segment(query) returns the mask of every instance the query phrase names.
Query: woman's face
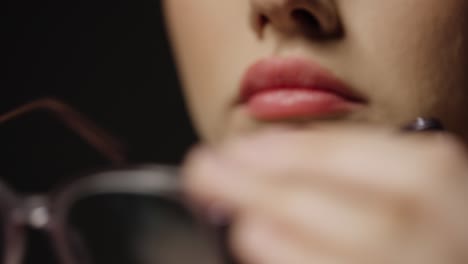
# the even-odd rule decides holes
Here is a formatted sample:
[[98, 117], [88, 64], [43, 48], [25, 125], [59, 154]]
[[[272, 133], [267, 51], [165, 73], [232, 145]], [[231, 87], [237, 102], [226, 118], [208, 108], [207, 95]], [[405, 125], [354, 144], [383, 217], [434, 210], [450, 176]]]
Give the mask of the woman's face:
[[468, 66], [468, 1], [460, 0], [247, 0], [166, 0], [164, 4], [169, 28], [189, 107], [195, 124], [202, 138], [212, 143], [230, 136], [250, 132], [276, 124], [318, 124], [322, 122], [361, 122], [400, 126], [420, 116], [440, 118], [448, 129], [468, 138], [468, 127], [466, 105], [468, 101], [468, 74], [464, 74]]

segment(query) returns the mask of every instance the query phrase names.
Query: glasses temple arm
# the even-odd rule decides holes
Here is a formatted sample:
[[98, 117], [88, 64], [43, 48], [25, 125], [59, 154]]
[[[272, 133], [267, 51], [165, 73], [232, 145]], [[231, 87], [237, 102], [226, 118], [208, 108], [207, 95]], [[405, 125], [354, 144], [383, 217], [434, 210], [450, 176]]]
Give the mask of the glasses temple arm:
[[37, 110], [46, 110], [53, 114], [69, 128], [80, 136], [85, 141], [97, 151], [113, 163], [118, 164], [125, 162], [126, 158], [121, 144], [109, 134], [97, 126], [91, 121], [78, 112], [73, 109], [69, 106], [58, 100], [51, 98], [45, 98], [30, 102], [0, 116], [0, 124], [3, 124], [9, 121]]

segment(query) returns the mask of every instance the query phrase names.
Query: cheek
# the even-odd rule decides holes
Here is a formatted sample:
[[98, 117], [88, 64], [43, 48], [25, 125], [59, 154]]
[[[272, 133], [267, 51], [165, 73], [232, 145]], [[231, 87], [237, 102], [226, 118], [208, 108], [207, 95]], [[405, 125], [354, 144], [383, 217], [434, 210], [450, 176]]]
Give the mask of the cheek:
[[208, 136], [224, 126], [222, 121], [217, 119], [223, 115], [219, 113], [237, 93], [238, 82], [243, 71], [242, 65], [247, 63], [247, 39], [253, 38], [249, 29], [248, 17], [249, 11], [248, 1], [196, 0], [167, 0], [165, 5], [167, 21], [176, 55], [178, 67], [190, 110], [196, 126], [202, 136]]
[[[369, 92], [373, 93], [374, 103], [392, 119], [403, 119], [412, 118], [411, 115], [424, 114], [441, 116], [446, 119], [450, 119], [448, 112], [454, 115], [460, 115], [460, 96], [466, 101], [467, 95], [465, 87], [468, 80], [464, 72], [468, 59], [466, 39], [468, 35], [466, 14], [468, 10], [468, 2], [464, 0], [394, 0], [390, 1], [362, 0], [357, 0], [352, 3], [343, 1], [343, 11], [349, 33], [349, 40], [352, 46], [353, 61], [359, 61], [363, 76], [367, 76], [365, 87], [375, 87]], [[460, 95], [454, 99], [454, 94]]]

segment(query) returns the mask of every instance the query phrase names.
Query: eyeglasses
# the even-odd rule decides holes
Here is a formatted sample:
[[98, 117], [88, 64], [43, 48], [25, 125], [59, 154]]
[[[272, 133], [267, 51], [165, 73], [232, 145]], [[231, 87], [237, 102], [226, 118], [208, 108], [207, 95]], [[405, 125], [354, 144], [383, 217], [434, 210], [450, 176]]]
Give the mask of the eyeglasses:
[[39, 109], [51, 111], [69, 127], [114, 164], [113, 168], [91, 172], [54, 193], [20, 197], [0, 181], [0, 246], [1, 264], [20, 264], [24, 253], [26, 237], [25, 232], [27, 226], [40, 230], [46, 231], [50, 236], [61, 263], [68, 264], [212, 264], [227, 263], [220, 244], [219, 237], [212, 227], [206, 224], [183, 202], [176, 167], [157, 165], [125, 165], [125, 159], [121, 148], [117, 141], [80, 114], [61, 102], [53, 99], [43, 99], [25, 105], [0, 117], [0, 124]]

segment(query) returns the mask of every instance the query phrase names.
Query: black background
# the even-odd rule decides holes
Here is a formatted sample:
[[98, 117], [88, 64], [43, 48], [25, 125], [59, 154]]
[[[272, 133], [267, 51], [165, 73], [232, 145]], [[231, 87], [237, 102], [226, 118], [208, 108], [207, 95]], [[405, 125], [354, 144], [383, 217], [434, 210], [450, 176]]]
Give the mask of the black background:
[[[7, 58], [7, 76], [1, 82], [0, 112], [5, 112], [31, 100], [50, 96], [62, 100], [81, 112], [122, 141], [132, 162], [178, 163], [189, 146], [196, 140], [186, 114], [163, 24], [159, 0], [19, 0], [8, 3], [6, 18], [6, 34], [2, 37], [8, 45], [3, 50]], [[43, 192], [81, 170], [108, 165], [97, 154], [51, 115], [44, 112], [37, 112], [12, 122], [2, 124], [0, 130], [0, 142], [2, 157], [0, 172], [3, 178], [21, 192]]]
[[[177, 164], [181, 161], [185, 152], [196, 139], [187, 117], [163, 25], [159, 0], [8, 0], [6, 8], [2, 10], [3, 33], [0, 37], [4, 46], [1, 50], [6, 65], [6, 76], [1, 77], [0, 114], [37, 98], [52, 97], [62, 100], [85, 115], [120, 140], [126, 147], [126, 151], [131, 162], [151, 162]], [[41, 111], [0, 125], [0, 174], [3, 180], [20, 194], [41, 193], [56, 189], [63, 183], [71, 180], [87, 170], [109, 165], [108, 161], [104, 159], [48, 113]], [[53, 254], [44, 234], [40, 232], [29, 232], [30, 241], [26, 263], [51, 263]]]

